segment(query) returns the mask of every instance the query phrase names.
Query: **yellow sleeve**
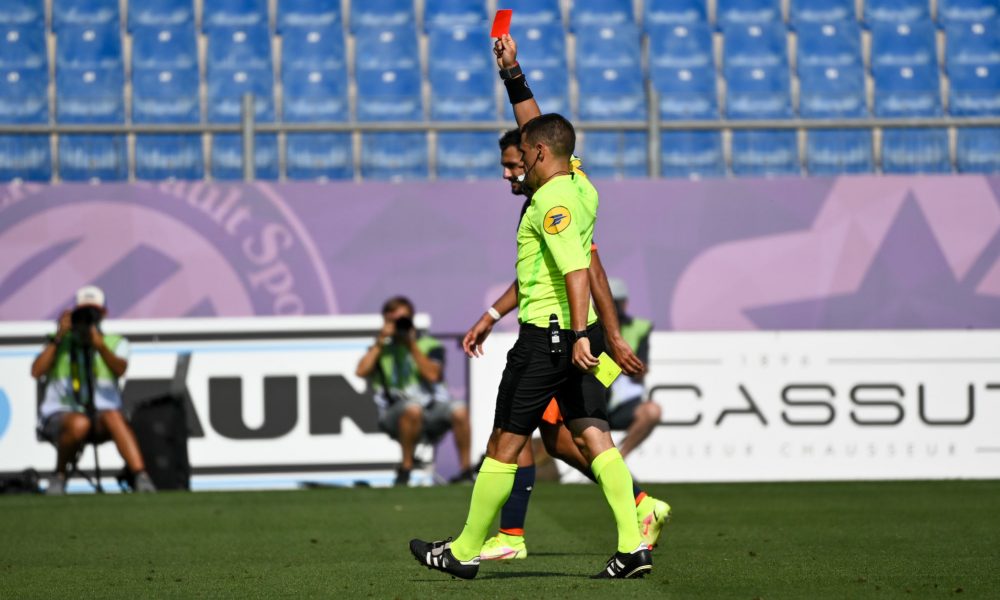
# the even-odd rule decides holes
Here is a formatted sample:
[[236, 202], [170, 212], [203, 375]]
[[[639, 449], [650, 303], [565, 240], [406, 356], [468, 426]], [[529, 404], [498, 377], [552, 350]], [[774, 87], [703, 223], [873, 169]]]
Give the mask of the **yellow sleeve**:
[[581, 240], [581, 232], [576, 222], [569, 202], [553, 199], [544, 198], [540, 200], [536, 197], [535, 225], [542, 233], [543, 243], [553, 258], [561, 274], [565, 275], [573, 271], [590, 268], [590, 255], [589, 248], [585, 248]]

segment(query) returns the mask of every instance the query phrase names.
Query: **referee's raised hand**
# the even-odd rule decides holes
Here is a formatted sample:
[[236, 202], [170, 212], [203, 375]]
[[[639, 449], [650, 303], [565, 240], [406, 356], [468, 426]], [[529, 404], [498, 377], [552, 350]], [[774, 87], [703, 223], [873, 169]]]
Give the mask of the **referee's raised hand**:
[[518, 64], [517, 61], [517, 48], [516, 43], [512, 37], [508, 34], [504, 34], [502, 37], [498, 38], [494, 44], [494, 53], [496, 57], [498, 67], [501, 69], [509, 69]]

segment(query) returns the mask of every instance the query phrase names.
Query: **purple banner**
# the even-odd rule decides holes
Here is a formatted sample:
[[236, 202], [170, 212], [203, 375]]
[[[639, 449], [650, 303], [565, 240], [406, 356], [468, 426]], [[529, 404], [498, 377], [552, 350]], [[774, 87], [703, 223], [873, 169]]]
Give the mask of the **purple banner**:
[[[514, 235], [521, 201], [501, 182], [274, 184], [188, 183], [0, 186], [0, 320], [51, 319], [71, 303], [74, 290], [92, 282], [106, 289], [111, 315], [122, 318], [360, 313], [376, 313], [385, 297], [402, 292], [413, 298], [419, 310], [431, 314], [436, 332], [463, 332], [514, 278]], [[1000, 179], [977, 176], [871, 177], [816, 179], [597, 182], [602, 199], [596, 237], [607, 271], [630, 285], [632, 313], [652, 318], [659, 329], [694, 330], [926, 328], [1000, 328]]]

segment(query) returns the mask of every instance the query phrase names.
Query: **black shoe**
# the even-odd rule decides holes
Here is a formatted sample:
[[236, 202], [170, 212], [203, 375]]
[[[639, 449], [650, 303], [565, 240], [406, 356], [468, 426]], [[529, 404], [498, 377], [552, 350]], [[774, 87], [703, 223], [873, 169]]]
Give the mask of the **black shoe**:
[[394, 482], [394, 486], [408, 486], [410, 478], [411, 470], [407, 469], [399, 468], [397, 470], [396, 477]]
[[475, 479], [473, 470], [470, 468], [464, 470], [450, 479], [449, 480], [449, 484], [468, 483], [472, 483]]
[[411, 540], [409, 544], [410, 551], [418, 562], [429, 569], [435, 569], [463, 579], [472, 579], [476, 577], [481, 559], [478, 555], [468, 561], [464, 562], [457, 559], [450, 550], [451, 538], [443, 541], [427, 542], [417, 539]]
[[631, 553], [616, 552], [608, 561], [604, 570], [595, 575], [591, 576], [592, 579], [613, 578], [625, 579], [630, 578], [641, 578], [652, 571], [652, 563], [651, 552], [643, 543], [639, 548]]

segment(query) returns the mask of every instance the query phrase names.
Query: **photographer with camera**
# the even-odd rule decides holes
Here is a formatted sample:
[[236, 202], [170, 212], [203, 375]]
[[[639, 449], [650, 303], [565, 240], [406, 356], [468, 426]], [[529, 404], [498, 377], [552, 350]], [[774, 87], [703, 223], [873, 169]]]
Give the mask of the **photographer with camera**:
[[470, 424], [468, 410], [463, 403], [452, 400], [443, 382], [445, 351], [441, 343], [432, 337], [416, 330], [413, 324], [415, 311], [412, 303], [407, 297], [397, 296], [386, 301], [382, 309], [384, 324], [375, 343], [362, 358], [357, 367], [356, 374], [367, 379], [374, 391], [379, 413], [379, 427], [402, 446], [402, 461], [397, 473], [395, 485], [407, 485], [414, 465], [414, 451], [420, 439], [435, 440], [449, 430], [453, 430], [462, 471], [452, 482], [472, 479], [470, 460]]
[[76, 309], [64, 311], [60, 317], [56, 334], [49, 337], [44, 348], [32, 365], [32, 377], [45, 381], [45, 395], [39, 411], [39, 433], [57, 447], [56, 472], [50, 480], [47, 494], [64, 495], [68, 465], [74, 462], [84, 445], [89, 442], [97, 444], [112, 438], [134, 479], [136, 492], [154, 492], [155, 487], [147, 473], [134, 433], [123, 416], [119, 379], [124, 376], [128, 365], [129, 345], [124, 337], [102, 333], [100, 324], [106, 313], [104, 292], [96, 286], [85, 286], [76, 293]]

